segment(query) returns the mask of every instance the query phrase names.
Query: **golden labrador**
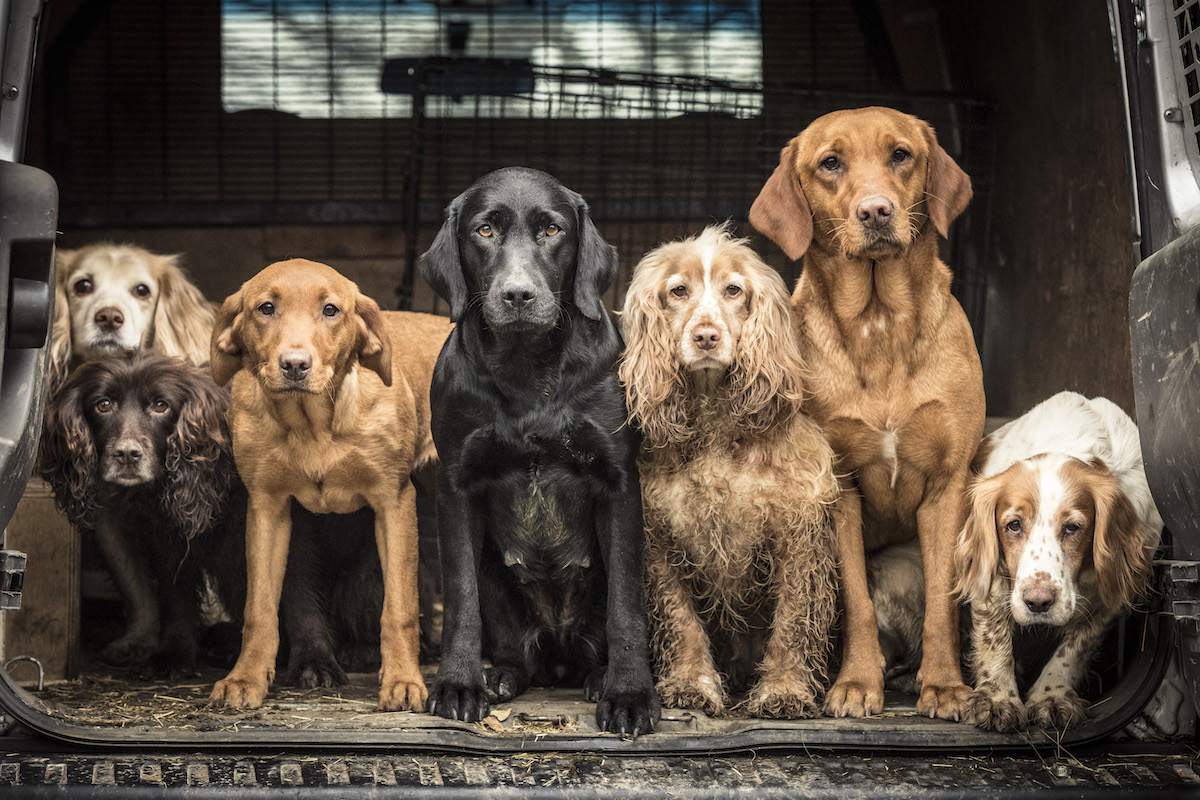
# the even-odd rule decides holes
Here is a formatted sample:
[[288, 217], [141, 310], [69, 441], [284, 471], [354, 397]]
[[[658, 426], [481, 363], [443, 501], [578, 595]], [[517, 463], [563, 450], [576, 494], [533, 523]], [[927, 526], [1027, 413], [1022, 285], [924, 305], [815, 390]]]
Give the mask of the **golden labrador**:
[[845, 619], [842, 669], [826, 700], [826, 712], [836, 716], [870, 715], [883, 709], [884, 662], [866, 579], [864, 552], [919, 536], [926, 601], [918, 710], [931, 716], [958, 720], [971, 690], [962, 681], [957, 624], [958, 610], [952, 592], [954, 542], [966, 516], [965, 488], [969, 465], [983, 432], [985, 408], [981, 365], [968, 319], [950, 292], [951, 271], [938, 257], [938, 239], [967, 205], [972, 193], [969, 178], [941, 147], [928, 123], [892, 109], [876, 107], [833, 112], [816, 120], [781, 151], [780, 163], [752, 207], [750, 221], [795, 260], [804, 255], [804, 271], [792, 297], [800, 344], [809, 369], [807, 410], [822, 424], [836, 452], [849, 490], [838, 521]]
[[210, 698], [217, 706], [260, 707], [273, 677], [278, 644], [278, 611], [291, 531], [289, 507], [293, 499], [314, 513], [350, 513], [368, 504], [375, 512], [377, 542], [385, 583], [381, 630], [380, 710], [423, 710], [427, 692], [418, 664], [417, 524], [412, 469], [436, 456], [430, 430], [429, 387], [436, 358], [452, 326], [446, 318], [403, 312], [383, 312], [350, 281], [326, 265], [298, 259], [271, 265], [243, 285], [220, 309], [211, 344], [213, 378], [221, 385], [233, 378], [230, 421], [235, 461], [249, 492], [246, 538], [248, 583], [242, 649], [232, 672], [216, 684]]

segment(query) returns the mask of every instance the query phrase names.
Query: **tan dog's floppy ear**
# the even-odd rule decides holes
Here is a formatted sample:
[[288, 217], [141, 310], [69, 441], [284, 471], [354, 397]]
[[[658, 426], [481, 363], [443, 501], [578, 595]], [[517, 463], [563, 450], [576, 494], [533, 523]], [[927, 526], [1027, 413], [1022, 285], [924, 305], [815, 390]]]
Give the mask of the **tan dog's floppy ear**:
[[1093, 560], [1101, 592], [1107, 605], [1113, 608], [1127, 608], [1148, 591], [1151, 562], [1153, 555], [1148, 549], [1145, 522], [1139, 518], [1132, 505], [1107, 467], [1094, 459], [1091, 464], [1097, 475], [1092, 491], [1095, 508], [1095, 520], [1093, 536]]
[[446, 218], [429, 250], [420, 257], [418, 265], [419, 272], [436, 294], [445, 300], [450, 306], [450, 320], [457, 322], [465, 310], [468, 302], [468, 291], [460, 259], [457, 227], [459, 212], [465, 193], [455, 198], [446, 209]]
[[226, 299], [217, 313], [211, 339], [210, 354], [210, 367], [214, 382], [224, 387], [243, 366], [242, 315], [242, 299], [244, 293], [240, 290]]
[[66, 290], [66, 280], [79, 250], [56, 250], [56, 279], [53, 320], [50, 345], [48, 377], [49, 395], [53, 396], [63, 384], [69, 375], [73, 349], [69, 299]]
[[811, 244], [813, 233], [812, 212], [794, 171], [796, 141], [794, 138], [780, 153], [780, 162], [754, 202], [750, 211], [749, 220], [754, 227], [781, 247], [790, 259], [799, 260]]
[[973, 194], [970, 178], [938, 143], [933, 128], [922, 122], [929, 153], [926, 192], [926, 205], [930, 217], [941, 236], [947, 237], [951, 223], [964, 211]]
[[749, 314], [744, 324], [733, 363], [728, 371], [732, 393], [729, 412], [746, 430], [759, 431], [768, 429], [778, 417], [800, 408], [803, 398], [803, 382], [804, 363], [792, 325], [790, 297], [782, 277], [747, 247], [741, 261], [748, 280]]
[[638, 425], [650, 446], [660, 446], [671, 441], [681, 441], [687, 437], [688, 425], [686, 408], [675, 388], [684, 384], [680, 365], [676, 358], [669, 323], [658, 296], [657, 281], [671, 263], [663, 260], [661, 248], [646, 255], [634, 270], [620, 319], [625, 345], [618, 367], [619, 378], [625, 388], [630, 419]]
[[169, 355], [183, 358], [197, 365], [203, 364], [209, 357], [211, 334], [215, 319], [215, 312], [212, 306], [195, 286], [188, 281], [178, 266], [178, 256], [152, 256], [156, 262], [159, 292], [153, 320], [155, 349]]
[[996, 512], [1000, 494], [1005, 484], [1002, 474], [993, 477], [977, 479], [968, 491], [969, 513], [956, 545], [954, 555], [956, 578], [955, 593], [970, 603], [980, 603], [987, 597], [993, 579], [999, 567], [1000, 555], [996, 522]]
[[392, 343], [383, 322], [383, 315], [377, 303], [372, 299], [360, 293], [357, 297], [355, 306], [358, 334], [357, 347], [360, 365], [377, 373], [386, 387], [392, 385]]

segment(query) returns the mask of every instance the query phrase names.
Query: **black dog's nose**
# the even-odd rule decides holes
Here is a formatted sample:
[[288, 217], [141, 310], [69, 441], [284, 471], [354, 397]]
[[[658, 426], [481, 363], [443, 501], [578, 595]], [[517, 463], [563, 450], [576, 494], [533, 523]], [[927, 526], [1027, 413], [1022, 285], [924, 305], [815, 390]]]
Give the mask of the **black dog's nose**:
[[534, 299], [534, 291], [528, 287], [514, 287], [506, 289], [503, 293], [502, 297], [506, 305], [510, 306], [516, 310], [520, 310]]
[[113, 449], [113, 457], [121, 466], [132, 466], [138, 463], [141, 459], [143, 455], [143, 450], [141, 446], [133, 442], [121, 442]]
[[120, 328], [123, 324], [124, 320], [122, 312], [117, 308], [112, 306], [108, 306], [98, 310], [95, 315], [94, 320], [101, 329], [107, 332], [112, 332]]
[[286, 378], [291, 381], [297, 382], [305, 378], [312, 368], [312, 358], [308, 352], [300, 350], [290, 350], [279, 354], [279, 365]]
[[1044, 613], [1049, 610], [1056, 600], [1056, 593], [1053, 589], [1041, 587], [1034, 587], [1036, 588], [1026, 589], [1022, 594], [1022, 600], [1031, 613]]
[[887, 198], [881, 195], [875, 195], [862, 200], [857, 209], [857, 217], [866, 228], [882, 228], [890, 224], [894, 208], [892, 202]]

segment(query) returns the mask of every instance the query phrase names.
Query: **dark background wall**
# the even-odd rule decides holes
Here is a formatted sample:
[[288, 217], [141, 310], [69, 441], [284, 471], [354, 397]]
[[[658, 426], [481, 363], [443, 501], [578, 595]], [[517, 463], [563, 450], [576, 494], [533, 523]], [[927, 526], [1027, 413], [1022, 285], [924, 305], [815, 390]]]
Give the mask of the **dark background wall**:
[[[694, 150], [698, 157], [682, 173], [721, 201], [665, 222], [615, 213], [601, 220], [601, 230], [622, 252], [622, 281], [642, 253], [660, 241], [693, 232], [710, 219], [744, 215], [749, 205], [721, 188], [755, 169], [768, 169], [778, 150], [810, 117], [836, 104], [821, 92], [893, 93], [899, 104], [908, 93], [967, 93], [989, 100], [992, 167], [978, 184], [990, 202], [990, 215], [971, 221], [971, 235], [985, 256], [975, 277], [986, 282], [986, 306], [977, 320], [990, 414], [1011, 417], [1062, 388], [1107, 396], [1132, 412], [1126, 297], [1133, 266], [1123, 124], [1106, 4], [1098, 0], [985, 2], [981, 0], [762, 0], [764, 82], [786, 94], [787, 103], [769, 99], [765, 122], [748, 135], [746, 124], [709, 114], [671, 122], [674, 143], [663, 155]], [[211, 121], [199, 112], [219, 102], [220, 56], [219, 2], [145, 4], [131, 0], [55, 0], [42, 73], [51, 88], [35, 101], [27, 158], [74, 183], [76, 200], [103, 210], [109, 187], [146, 192], [145, 206], [153, 210], [166, 177], [205, 184], [207, 163], [221, 155], [197, 145]], [[391, 306], [410, 244], [403, 225], [382, 221], [233, 220], [145, 219], [125, 212], [67, 220], [60, 243], [65, 248], [106, 239], [135, 242], [158, 252], [183, 252], [185, 265], [208, 296], [218, 301], [266, 263], [296, 254], [328, 262], [353, 277], [369, 293]], [[253, 144], [261, 118], [244, 114], [221, 122], [230, 181], [246, 180], [245, 195], [257, 190]], [[366, 142], [405, 135], [408, 124], [338, 125], [336, 133]], [[645, 127], [610, 123], [577, 126], [609, 143], [644, 141]], [[324, 123], [306, 127], [283, 152], [303, 166], [310, 148], [334, 128]], [[578, 174], [584, 196], [601, 191], [628, 155], [617, 149], [596, 175]], [[336, 170], [334, 191], [352, 193], [368, 179]], [[416, 250], [427, 248], [437, 224], [428, 213], [416, 231]], [[799, 269], [766, 244], [763, 253], [791, 280]], [[961, 120], [938, 106], [938, 130], [949, 137]], [[70, 70], [55, 62], [73, 36], [79, 48]], [[517, 125], [503, 135], [514, 148], [531, 135]], [[145, 110], [156, 103], [172, 109], [169, 126]], [[306, 188], [303, 170], [286, 169], [288, 185]], [[433, 305], [427, 288], [417, 284], [414, 307]], [[380, 166], [401, 180], [404, 162], [394, 160]], [[447, 176], [447, 192], [465, 187], [465, 176]], [[675, 180], [642, 192], [668, 192]], [[798, 90], [817, 90], [801, 105]]]

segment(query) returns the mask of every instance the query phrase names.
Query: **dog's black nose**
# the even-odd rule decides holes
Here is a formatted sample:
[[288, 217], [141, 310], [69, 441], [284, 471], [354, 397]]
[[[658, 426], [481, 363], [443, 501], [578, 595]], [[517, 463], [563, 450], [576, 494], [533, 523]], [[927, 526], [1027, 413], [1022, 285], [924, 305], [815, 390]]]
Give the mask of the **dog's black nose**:
[[857, 217], [866, 228], [883, 228], [890, 224], [894, 208], [892, 202], [887, 198], [881, 195], [875, 195], [861, 201], [857, 210]]
[[284, 351], [279, 357], [279, 367], [289, 381], [299, 381], [305, 378], [312, 368], [312, 358], [308, 352], [299, 350]]
[[101, 329], [107, 332], [112, 332], [118, 329], [123, 325], [124, 319], [122, 312], [117, 308], [112, 306], [108, 306], [98, 310], [95, 315], [94, 320]]
[[531, 288], [525, 287], [515, 287], [504, 290], [502, 297], [506, 305], [510, 306], [516, 310], [520, 310], [534, 299], [534, 292]]
[[1049, 610], [1056, 600], [1057, 594], [1053, 589], [1046, 587], [1035, 587], [1024, 590], [1022, 594], [1022, 600], [1030, 612], [1035, 613], [1044, 613]]
[[132, 442], [121, 442], [113, 449], [113, 457], [120, 465], [128, 467], [137, 464], [141, 459], [143, 455], [143, 450], [141, 446]]

